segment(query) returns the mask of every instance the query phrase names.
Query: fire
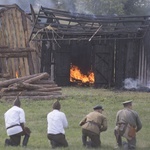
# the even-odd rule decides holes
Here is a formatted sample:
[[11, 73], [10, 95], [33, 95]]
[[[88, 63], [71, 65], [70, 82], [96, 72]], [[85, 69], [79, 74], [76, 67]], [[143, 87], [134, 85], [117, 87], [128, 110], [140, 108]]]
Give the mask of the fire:
[[20, 77], [19, 76], [17, 70], [15, 74], [16, 78]]
[[88, 74], [89, 75], [85, 75], [81, 73], [80, 69], [76, 66], [72, 65], [70, 71], [70, 80], [71, 82], [75, 82], [79, 80], [80, 81], [83, 83], [94, 83], [94, 73], [90, 71]]

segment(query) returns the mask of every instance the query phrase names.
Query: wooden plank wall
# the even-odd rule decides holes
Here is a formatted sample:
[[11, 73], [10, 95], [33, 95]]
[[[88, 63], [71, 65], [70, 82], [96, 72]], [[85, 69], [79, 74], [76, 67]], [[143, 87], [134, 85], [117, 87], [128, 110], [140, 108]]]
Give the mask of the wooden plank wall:
[[125, 78], [129, 78], [138, 79], [138, 72], [139, 60], [139, 56], [140, 44], [141, 44], [139, 39], [135, 39], [131, 40], [128, 40], [127, 43], [126, 57], [125, 70]]
[[115, 81], [116, 87], [121, 87], [123, 86], [123, 82], [121, 81], [124, 81], [125, 77], [125, 65], [124, 65], [126, 58], [125, 59], [126, 53], [126, 46], [127, 48], [125, 40], [117, 40], [116, 43], [116, 55], [115, 59], [116, 57], [115, 62]]
[[116, 55], [115, 75], [115, 79], [116, 87], [123, 87], [123, 81], [127, 78], [139, 79], [138, 78], [139, 60], [140, 40], [136, 40], [132, 39], [134, 40], [117, 40], [116, 43]]
[[111, 87], [113, 85], [114, 79], [114, 40], [102, 40], [98, 45], [94, 45], [95, 58], [94, 62], [94, 66], [95, 82], [95, 87]]
[[143, 40], [141, 40], [142, 45], [140, 50], [139, 65], [139, 78], [141, 82], [142, 85], [145, 86], [149, 86], [150, 88], [150, 28], [146, 33], [146, 34]]
[[[37, 47], [34, 46], [37, 44], [29, 44], [28, 41], [31, 31], [32, 26], [31, 25], [31, 20], [27, 17], [25, 13], [16, 7], [14, 7], [9, 9], [8, 9], [1, 13], [1, 18], [0, 37], [0, 46], [6, 46], [9, 48], [21, 48], [17, 50], [21, 50], [23, 48], [27, 48], [29, 47], [34, 49], [36, 51], [32, 52], [28, 52], [28, 55], [25, 57], [18, 57], [14, 58], [10, 57], [4, 58], [0, 58], [1, 61], [2, 73], [10, 73], [11, 78], [16, 76], [16, 72], [18, 73], [20, 77], [36, 73], [40, 72], [39, 71], [40, 65], [38, 64], [39, 62], [39, 58], [37, 53], [36, 50]], [[18, 51], [19, 54], [23, 53], [20, 51]]]
[[62, 46], [60, 47], [57, 46], [57, 48], [55, 54], [55, 82], [60, 86], [65, 86], [69, 85], [70, 81], [70, 56], [71, 56], [70, 53], [70, 47], [68, 43], [69, 42], [63, 41], [58, 44]]

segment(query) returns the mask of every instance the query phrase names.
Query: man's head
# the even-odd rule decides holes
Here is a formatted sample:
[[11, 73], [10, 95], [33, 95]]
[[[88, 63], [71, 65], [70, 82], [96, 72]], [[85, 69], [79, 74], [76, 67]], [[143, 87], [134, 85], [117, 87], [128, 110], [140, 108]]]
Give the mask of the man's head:
[[59, 101], [58, 100], [54, 102], [52, 108], [53, 106], [53, 110], [54, 109], [60, 110], [61, 109], [61, 105]]
[[101, 105], [97, 105], [93, 107], [94, 112], [95, 111], [99, 111], [98, 112], [102, 113], [103, 109], [104, 110], [102, 106]]
[[18, 94], [16, 98], [14, 101], [13, 105], [16, 106], [20, 107], [21, 105], [21, 104]]
[[128, 101], [123, 102], [123, 106], [125, 107], [132, 108], [132, 100], [128, 100]]

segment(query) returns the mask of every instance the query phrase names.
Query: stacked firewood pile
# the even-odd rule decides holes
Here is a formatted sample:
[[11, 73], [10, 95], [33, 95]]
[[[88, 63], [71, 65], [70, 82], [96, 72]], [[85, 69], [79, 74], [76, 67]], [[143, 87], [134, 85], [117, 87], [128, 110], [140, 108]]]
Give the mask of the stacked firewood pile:
[[15, 78], [3, 81], [0, 81], [0, 95], [2, 99], [9, 100], [13, 100], [15, 99], [18, 94], [19, 96], [19, 98], [22, 99], [41, 100], [48, 100], [58, 98], [63, 98], [61, 90], [62, 90], [55, 82], [50, 80], [49, 78], [49, 74], [47, 73], [38, 73], [40, 74], [35, 74], [18, 78]]

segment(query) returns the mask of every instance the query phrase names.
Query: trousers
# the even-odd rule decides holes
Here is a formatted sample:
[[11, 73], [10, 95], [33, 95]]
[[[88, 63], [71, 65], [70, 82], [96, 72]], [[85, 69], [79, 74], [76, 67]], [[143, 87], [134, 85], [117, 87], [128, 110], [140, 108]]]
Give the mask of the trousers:
[[10, 136], [10, 139], [6, 139], [5, 141], [5, 145], [8, 146], [19, 146], [21, 142], [21, 136], [23, 136], [24, 137], [22, 142], [22, 146], [27, 146], [28, 141], [30, 136], [31, 131], [30, 130], [28, 127], [24, 127], [26, 128], [23, 130], [24, 131]]
[[127, 141], [127, 143], [123, 143], [122, 140], [122, 136], [118, 134], [120, 133], [116, 130], [114, 130], [114, 134], [116, 138], [117, 143], [119, 147], [124, 147], [124, 150], [135, 150], [136, 148], [136, 137], [134, 137], [130, 140], [126, 139]]
[[61, 147], [68, 147], [68, 143], [66, 139], [64, 134], [60, 133], [58, 134], [47, 134], [47, 137], [50, 141], [50, 145], [51, 143], [52, 148]]
[[[100, 135], [85, 129], [82, 129], [82, 141], [84, 146], [86, 146], [96, 148], [100, 147], [101, 143], [100, 139]], [[87, 141], [87, 136], [90, 140], [91, 141]]]

